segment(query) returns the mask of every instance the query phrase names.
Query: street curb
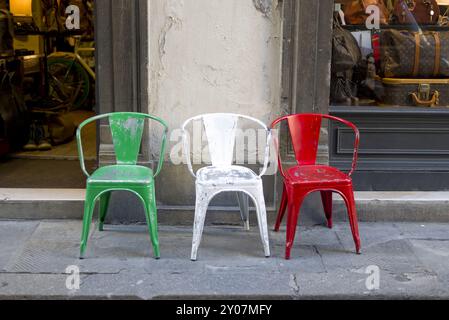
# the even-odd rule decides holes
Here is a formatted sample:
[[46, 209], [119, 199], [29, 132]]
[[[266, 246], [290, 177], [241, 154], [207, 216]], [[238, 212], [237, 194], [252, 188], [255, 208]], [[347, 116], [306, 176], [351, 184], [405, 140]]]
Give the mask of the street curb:
[[[449, 192], [356, 192], [356, 200], [359, 222], [432, 222], [449, 223]], [[78, 220], [82, 219], [84, 203], [84, 190], [65, 189], [45, 190], [23, 189], [0, 189], [0, 219], [24, 219], [31, 220], [54, 219], [67, 219]], [[193, 210], [186, 210], [164, 209], [164, 206], [159, 206], [159, 222], [167, 225], [189, 225], [193, 223]], [[208, 223], [225, 223], [236, 224], [240, 223], [238, 214], [223, 214], [223, 211], [218, 211], [211, 208], [208, 214]], [[334, 209], [335, 221], [347, 221], [347, 214], [343, 200], [335, 195]], [[315, 205], [310, 208], [305, 206], [302, 213], [304, 216], [304, 211], [311, 211], [307, 216], [318, 214], [314, 211], [321, 210], [321, 205]], [[276, 217], [276, 212], [268, 212], [269, 221], [273, 223]], [[142, 214], [142, 222], [144, 222], [144, 215]]]

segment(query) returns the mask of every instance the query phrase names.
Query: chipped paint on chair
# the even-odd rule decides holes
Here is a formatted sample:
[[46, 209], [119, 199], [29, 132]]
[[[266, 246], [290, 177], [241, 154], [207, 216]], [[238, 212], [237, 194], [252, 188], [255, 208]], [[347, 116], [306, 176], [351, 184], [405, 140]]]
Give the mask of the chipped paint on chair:
[[[201, 115], [187, 120], [183, 126], [184, 151], [189, 171], [196, 180], [196, 199], [195, 218], [192, 245], [191, 260], [197, 260], [198, 250], [202, 237], [207, 209], [212, 199], [217, 195], [224, 192], [237, 192], [238, 201], [240, 206], [242, 218], [245, 224], [245, 228], [249, 229], [249, 197], [255, 203], [259, 227], [265, 256], [269, 258], [270, 252], [266, 210], [263, 188], [262, 177], [267, 171], [269, 163], [269, 156], [271, 136], [271, 131], [261, 121], [247, 116], [220, 113]], [[267, 142], [264, 152], [264, 166], [259, 175], [250, 169], [242, 166], [233, 165], [235, 145], [239, 121], [244, 119], [256, 124], [267, 132]], [[187, 126], [196, 121], [202, 121], [207, 139], [212, 165], [202, 168], [195, 173], [192, 165], [190, 153], [190, 141]]]
[[[155, 258], [160, 258], [160, 253], [158, 235], [156, 202], [154, 181], [161, 171], [163, 164], [168, 127], [163, 120], [146, 114], [125, 112], [101, 115], [91, 118], [82, 123], [77, 130], [78, 151], [82, 170], [87, 177], [87, 183], [84, 215], [80, 249], [80, 258], [83, 258], [86, 251], [92, 217], [96, 201], [100, 201], [99, 231], [102, 231], [108, 209], [111, 193], [115, 191], [128, 191], [137, 196], [143, 203], [154, 254]], [[85, 168], [82, 141], [82, 130], [87, 124], [108, 118], [109, 122], [116, 156], [116, 165], [105, 166], [100, 168], [90, 175]], [[164, 128], [160, 152], [160, 157], [156, 173], [152, 169], [137, 165], [143, 135], [145, 119], [153, 120], [161, 124]]]

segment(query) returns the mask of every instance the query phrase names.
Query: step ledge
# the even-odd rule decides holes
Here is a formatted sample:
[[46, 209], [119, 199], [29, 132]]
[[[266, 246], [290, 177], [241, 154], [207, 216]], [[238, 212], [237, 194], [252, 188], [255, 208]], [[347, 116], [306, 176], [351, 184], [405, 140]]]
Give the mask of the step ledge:
[[[28, 189], [24, 188], [18, 189], [12, 189], [0, 188], [0, 202], [12, 202], [49, 201], [71, 201], [84, 201], [85, 197], [85, 189]], [[449, 191], [443, 191], [441, 192], [355, 192], [356, 201], [366, 202], [375, 201], [402, 202], [445, 202], [449, 201]], [[336, 197], [336, 201], [343, 200], [340, 198]]]
[[0, 202], [26, 202], [37, 201], [41, 202], [60, 201], [84, 201], [85, 195], [85, 189], [0, 189]]

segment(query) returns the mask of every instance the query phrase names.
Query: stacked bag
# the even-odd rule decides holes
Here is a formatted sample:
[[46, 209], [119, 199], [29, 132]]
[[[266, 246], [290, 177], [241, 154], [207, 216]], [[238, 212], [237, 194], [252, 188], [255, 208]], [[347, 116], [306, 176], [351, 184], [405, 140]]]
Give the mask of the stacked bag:
[[[364, 25], [368, 16], [365, 11], [369, 5], [376, 5], [380, 10], [380, 24], [384, 26], [378, 31], [371, 34], [372, 47], [373, 51], [372, 56], [382, 83], [382, 93], [375, 98], [385, 105], [440, 107], [449, 105], [449, 31], [445, 31], [444, 28], [430, 28], [444, 31], [426, 31], [427, 28], [420, 28], [424, 25], [432, 25], [447, 26], [447, 17], [441, 14], [438, 0], [355, 0], [350, 2], [345, 1], [343, 7], [345, 23], [349, 25]], [[397, 28], [389, 28], [388, 25], [395, 25]]]
[[393, 30], [387, 30], [381, 34], [381, 69], [385, 91], [384, 103], [396, 105], [409, 105], [433, 107], [449, 105], [449, 31], [439, 31], [417, 32]]

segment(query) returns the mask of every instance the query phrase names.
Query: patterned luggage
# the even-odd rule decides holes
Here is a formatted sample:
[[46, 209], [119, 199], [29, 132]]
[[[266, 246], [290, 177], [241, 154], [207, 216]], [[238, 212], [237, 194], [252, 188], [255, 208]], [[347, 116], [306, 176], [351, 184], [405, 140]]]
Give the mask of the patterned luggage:
[[387, 105], [400, 106], [440, 107], [449, 107], [449, 79], [406, 79], [384, 78], [382, 80], [384, 88], [384, 95], [382, 102]]
[[381, 74], [387, 78], [444, 78], [449, 77], [449, 31], [428, 31], [420, 32], [402, 31], [389, 29], [381, 32]]

